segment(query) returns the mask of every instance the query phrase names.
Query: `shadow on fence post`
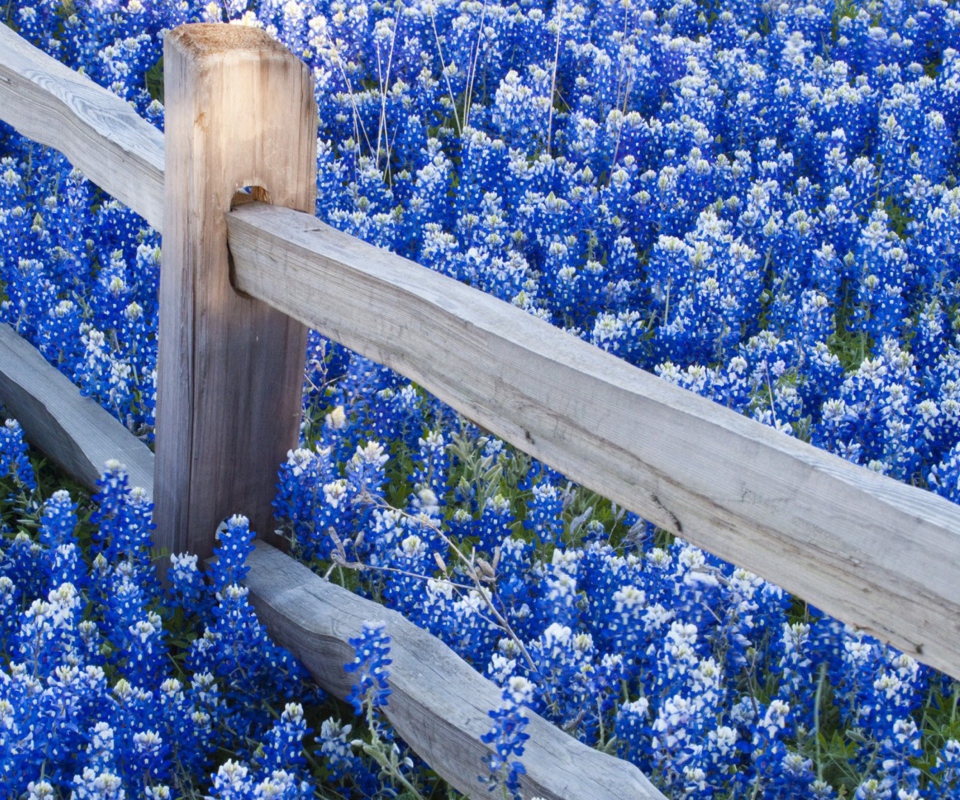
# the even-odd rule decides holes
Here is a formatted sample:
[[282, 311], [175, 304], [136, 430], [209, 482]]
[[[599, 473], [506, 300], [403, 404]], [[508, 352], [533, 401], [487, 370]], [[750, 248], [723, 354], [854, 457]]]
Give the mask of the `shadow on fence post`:
[[163, 254], [160, 294], [155, 500], [156, 544], [172, 552], [190, 551], [204, 558], [213, 552], [215, 528], [225, 516], [244, 513], [259, 534], [273, 531], [271, 505], [278, 466], [298, 440], [306, 333], [304, 325], [232, 289], [225, 218], [235, 193], [243, 187], [261, 187], [274, 204], [313, 213], [316, 189], [316, 143], [317, 117], [312, 78], [306, 66], [260, 29], [228, 25], [186, 25], [167, 34], [164, 44], [166, 117], [165, 132], [166, 161]]

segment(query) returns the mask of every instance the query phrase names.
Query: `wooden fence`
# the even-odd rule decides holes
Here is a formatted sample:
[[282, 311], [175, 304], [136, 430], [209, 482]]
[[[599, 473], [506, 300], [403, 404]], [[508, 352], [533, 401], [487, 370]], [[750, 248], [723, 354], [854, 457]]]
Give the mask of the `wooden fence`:
[[[198, 25], [176, 29], [165, 41], [166, 137], [132, 114], [127, 104], [51, 60], [0, 25], [0, 116], [26, 135], [60, 150], [89, 177], [163, 231], [155, 499], [158, 545], [210, 555], [215, 527], [224, 516], [245, 512], [259, 531], [271, 530], [270, 500], [278, 464], [296, 441], [306, 326], [404, 374], [478, 424], [571, 477], [684, 539], [754, 572], [956, 678], [960, 673], [960, 508], [934, 495], [862, 469], [649, 375], [499, 300], [330, 228], [312, 216], [316, 117], [311, 80], [305, 67], [263, 33], [249, 28]], [[395, 650], [389, 716], [405, 739], [450, 783], [475, 798], [486, 794], [476, 782], [487, 746], [479, 742], [498, 691], [435, 640], [388, 611], [333, 587], [264, 543], [251, 556], [250, 595], [272, 635], [299, 655], [322, 685], [342, 697], [348, 689], [346, 641], [365, 619], [387, 619]], [[594, 799], [661, 796], [634, 767], [583, 747], [537, 717], [526, 755], [525, 797]], [[0, 382], [2, 399], [48, 452], [79, 449], [74, 438], [41, 433], [70, 428], [61, 408], [36, 412], [37, 398], [12, 376]], [[9, 375], [6, 353], [24, 349], [0, 335], [0, 370]], [[241, 186], [265, 202], [234, 203]], [[150, 458], [126, 457], [149, 474]]]

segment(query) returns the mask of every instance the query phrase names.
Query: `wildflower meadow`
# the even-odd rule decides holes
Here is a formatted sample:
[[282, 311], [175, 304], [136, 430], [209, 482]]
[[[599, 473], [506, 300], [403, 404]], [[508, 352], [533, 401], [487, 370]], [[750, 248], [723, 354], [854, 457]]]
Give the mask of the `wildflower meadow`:
[[[199, 21], [261, 26], [309, 65], [319, 111], [316, 214], [331, 225], [485, 291], [669, 381], [859, 465], [960, 502], [960, 7], [944, 0], [213, 0], [5, 0], [2, 20], [30, 42], [128, 101], [150, 122], [163, 129], [162, 37], [178, 24]], [[751, 574], [669, 535], [481, 430], [403, 377], [311, 332], [304, 381], [301, 442], [277, 468], [276, 525], [296, 557], [327, 578], [398, 611], [436, 636], [504, 690], [484, 740], [494, 748], [476, 785], [495, 800], [530, 800], [520, 786], [530, 709], [590, 746], [632, 761], [670, 798], [911, 800], [960, 797], [960, 685]], [[326, 696], [259, 624], [242, 585], [254, 533], [242, 515], [222, 521], [216, 564], [206, 571], [194, 556], [151, 551], [151, 504], [116, 461], [108, 463], [93, 498], [27, 447], [18, 422], [8, 419], [0, 436], [0, 799], [13, 800], [388, 798], [443, 800], [458, 797], [389, 727], [390, 631], [371, 623], [353, 640], [355, 684], [346, 704]], [[161, 239], [143, 220], [92, 184], [60, 155], [0, 126], [0, 317], [144, 442], [153, 442]], [[167, 587], [157, 578], [160, 559], [169, 565]]]

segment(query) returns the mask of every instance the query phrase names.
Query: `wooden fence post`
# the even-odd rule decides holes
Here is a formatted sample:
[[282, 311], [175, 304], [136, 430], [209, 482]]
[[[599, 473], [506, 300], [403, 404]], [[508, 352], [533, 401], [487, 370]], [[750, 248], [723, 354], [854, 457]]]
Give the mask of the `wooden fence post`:
[[258, 534], [273, 531], [271, 504], [278, 467], [298, 440], [306, 332], [304, 325], [232, 289], [225, 217], [238, 188], [259, 187], [255, 195], [278, 205], [313, 212], [316, 190], [316, 145], [317, 117], [312, 78], [307, 67], [261, 29], [227, 25], [186, 25], [167, 34], [164, 45], [166, 119], [165, 124], [165, 198], [160, 303], [155, 495], [156, 545], [172, 552], [190, 551], [204, 558], [213, 552], [215, 528], [223, 518], [239, 512], [248, 516]]

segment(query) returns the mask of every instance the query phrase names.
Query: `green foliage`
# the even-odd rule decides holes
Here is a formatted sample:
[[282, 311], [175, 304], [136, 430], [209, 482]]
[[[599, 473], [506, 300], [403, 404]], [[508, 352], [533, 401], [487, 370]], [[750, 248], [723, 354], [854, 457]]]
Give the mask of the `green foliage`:
[[874, 344], [869, 335], [862, 331], [855, 330], [852, 325], [856, 310], [856, 294], [852, 287], [845, 286], [843, 296], [837, 310], [834, 333], [827, 339], [827, 344], [831, 353], [837, 356], [845, 374], [855, 372], [871, 352]]
[[145, 75], [145, 81], [146, 87], [152, 99], [158, 101], [162, 104], [164, 102], [163, 57], [162, 55], [155, 64], [148, 69]]
[[902, 239], [906, 238], [909, 224], [915, 220], [911, 215], [909, 201], [903, 198], [899, 198], [890, 193], [883, 201], [883, 206], [889, 220], [889, 227]]
[[840, 35], [840, 21], [844, 18], [855, 19], [859, 12], [859, 6], [856, 0], [837, 0], [831, 16], [831, 32], [832, 42], [836, 43]]

